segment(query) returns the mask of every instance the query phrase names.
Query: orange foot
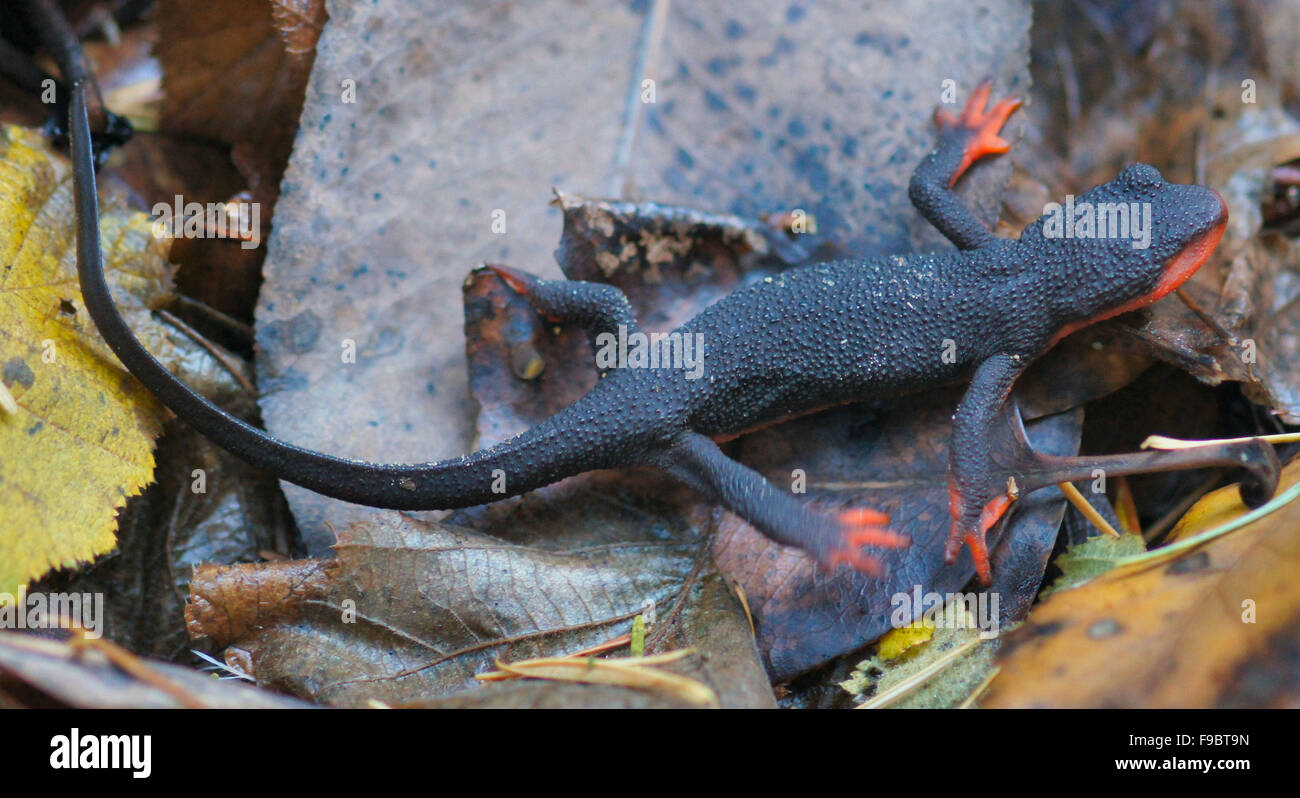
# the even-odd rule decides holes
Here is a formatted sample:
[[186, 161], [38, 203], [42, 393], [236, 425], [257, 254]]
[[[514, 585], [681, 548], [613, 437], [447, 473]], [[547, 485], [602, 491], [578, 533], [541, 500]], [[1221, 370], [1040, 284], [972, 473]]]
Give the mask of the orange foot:
[[1009, 116], [1021, 105], [1021, 100], [1014, 98], [1005, 99], [985, 111], [992, 89], [992, 79], [981, 82], [957, 118], [943, 109], [936, 110], [935, 119], [941, 129], [970, 131], [971, 135], [965, 146], [960, 164], [950, 179], [949, 185], [950, 189], [974, 162], [985, 155], [1006, 153], [1011, 145], [998, 135]]
[[890, 548], [903, 548], [911, 543], [907, 536], [896, 534], [888, 529], [890, 519], [888, 515], [874, 510], [862, 508], [849, 508], [837, 514], [840, 527], [840, 545], [832, 549], [827, 556], [826, 564], [831, 570], [841, 564], [847, 564], [854, 569], [875, 576], [882, 575], [883, 566], [876, 558], [861, 552], [861, 546], [872, 546]]
[[953, 519], [948, 540], [945, 547], [945, 561], [950, 563], [955, 560], [963, 544], [969, 546], [980, 580], [986, 586], [992, 582], [986, 535], [1005, 513], [1013, 499], [1002, 493], [987, 503], [982, 510], [976, 528], [972, 530], [966, 529], [962, 519], [961, 504], [957, 502], [953, 503], [950, 508]]

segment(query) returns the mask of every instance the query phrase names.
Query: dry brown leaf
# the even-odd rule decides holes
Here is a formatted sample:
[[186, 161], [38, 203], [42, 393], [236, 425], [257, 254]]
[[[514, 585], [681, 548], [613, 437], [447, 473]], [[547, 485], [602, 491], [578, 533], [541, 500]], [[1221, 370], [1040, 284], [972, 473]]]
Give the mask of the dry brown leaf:
[[304, 89], [314, 56], [314, 44], [325, 19], [324, 0], [162, 0], [157, 4], [158, 36], [156, 51], [163, 68], [163, 105], [160, 119], [164, 130], [229, 144], [254, 196], [268, 212], [278, 193], [278, 182], [293, 146]]
[[[510, 544], [459, 529], [392, 516], [387, 523], [350, 529], [341, 536], [336, 560], [202, 568], [195, 576], [187, 618], [191, 633], [229, 647], [226, 660], [264, 684], [333, 705], [360, 706], [373, 698], [391, 706], [436, 700], [462, 691], [483, 689], [475, 679], [499, 658], [549, 657], [588, 648], [628, 630], [635, 615], [655, 612], [654, 635], [670, 629], [664, 645], [696, 647], [706, 654], [676, 672], [709, 686], [727, 706], [771, 706], [772, 697], [746, 619], [718, 575], [700, 561], [701, 543], [679, 533], [663, 538], [663, 521], [611, 497], [600, 525], [629, 516], [643, 518], [639, 539], [621, 542], [576, 544], [572, 530], [529, 545]], [[541, 531], [570, 527], [580, 517], [536, 502], [508, 520], [515, 529], [528, 526]]]

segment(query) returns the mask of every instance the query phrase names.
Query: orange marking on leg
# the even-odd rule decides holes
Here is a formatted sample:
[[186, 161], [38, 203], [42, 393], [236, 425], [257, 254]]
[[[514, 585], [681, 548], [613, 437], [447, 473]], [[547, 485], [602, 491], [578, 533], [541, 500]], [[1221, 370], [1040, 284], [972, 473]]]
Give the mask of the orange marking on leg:
[[864, 555], [859, 552], [842, 549], [838, 549], [831, 552], [826, 563], [832, 570], [845, 563], [855, 570], [874, 576], [881, 576], [883, 572], [883, 567], [877, 559], [868, 555]]
[[964, 540], [970, 549], [978, 577], [983, 585], [991, 585], [991, 568], [986, 540], [982, 535], [968, 534]]
[[900, 548], [908, 546], [911, 540], [906, 536], [895, 533], [888, 529], [889, 516], [876, 510], [864, 508], [849, 508], [840, 512], [838, 519], [843, 530], [843, 538], [847, 548], [855, 549], [861, 546], [867, 545], [890, 548]]
[[[483, 264], [494, 272], [517, 294], [526, 297], [531, 296], [532, 289], [540, 279], [527, 273], [499, 264]], [[562, 318], [538, 310], [539, 315], [548, 322], [555, 324], [559, 324], [563, 322]]]
[[535, 278], [506, 266], [498, 264], [484, 264], [495, 273], [515, 292], [522, 295], [528, 294], [530, 285]]

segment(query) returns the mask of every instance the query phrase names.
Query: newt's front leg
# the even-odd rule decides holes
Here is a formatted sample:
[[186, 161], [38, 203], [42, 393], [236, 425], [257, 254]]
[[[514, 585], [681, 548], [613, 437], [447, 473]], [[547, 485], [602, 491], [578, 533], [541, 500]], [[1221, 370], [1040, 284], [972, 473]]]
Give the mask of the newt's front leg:
[[995, 237], [961, 201], [951, 189], [976, 161], [986, 156], [1005, 153], [1010, 145], [998, 135], [1006, 121], [1021, 104], [1016, 98], [1004, 100], [985, 110], [993, 87], [991, 81], [984, 81], [975, 91], [959, 115], [955, 117], [943, 109], [936, 111], [935, 119], [939, 130], [937, 145], [919, 164], [910, 181], [909, 196], [913, 204], [924, 217], [960, 249], [974, 249], [995, 242]]

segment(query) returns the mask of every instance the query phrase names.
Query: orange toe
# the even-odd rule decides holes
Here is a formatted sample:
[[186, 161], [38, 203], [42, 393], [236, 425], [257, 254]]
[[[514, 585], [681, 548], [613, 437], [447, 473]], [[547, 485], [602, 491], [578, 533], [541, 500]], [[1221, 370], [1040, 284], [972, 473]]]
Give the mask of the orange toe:
[[848, 508], [841, 511], [838, 518], [845, 526], [882, 526], [889, 524], [890, 518], [887, 514], [868, 508]]
[[843, 540], [850, 549], [862, 546], [875, 546], [889, 548], [901, 548], [910, 544], [909, 537], [890, 531], [888, 527], [890, 517], [886, 514], [866, 508], [849, 508], [840, 512], [839, 519], [842, 529]]
[[831, 553], [828, 559], [828, 565], [833, 569], [842, 564], [846, 564], [855, 570], [874, 576], [881, 576], [883, 572], [883, 565], [874, 557], [867, 555], [855, 550], [837, 549]]
[[980, 581], [986, 585], [992, 583], [991, 568], [986, 535], [1003, 516], [1012, 503], [1012, 499], [1004, 494], [1000, 494], [986, 504], [982, 509], [976, 530], [966, 530], [960, 519], [955, 516], [945, 548], [945, 561], [952, 562], [964, 544], [969, 547]]
[[910, 538], [888, 530], [889, 516], [876, 510], [864, 508], [848, 508], [837, 514], [841, 529], [839, 543], [827, 556], [827, 565], [832, 569], [841, 564], [846, 564], [856, 570], [875, 576], [883, 575], [884, 570], [879, 560], [862, 552], [862, 547], [901, 548], [910, 544]]
[[483, 264], [497, 274], [515, 292], [522, 295], [526, 295], [536, 278], [518, 270], [499, 264]]

